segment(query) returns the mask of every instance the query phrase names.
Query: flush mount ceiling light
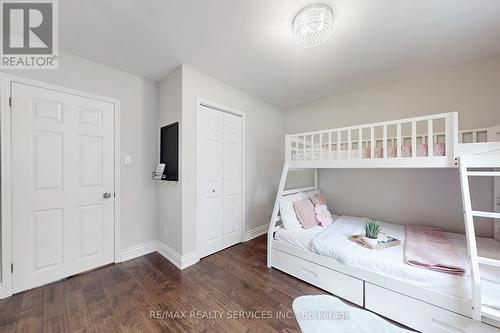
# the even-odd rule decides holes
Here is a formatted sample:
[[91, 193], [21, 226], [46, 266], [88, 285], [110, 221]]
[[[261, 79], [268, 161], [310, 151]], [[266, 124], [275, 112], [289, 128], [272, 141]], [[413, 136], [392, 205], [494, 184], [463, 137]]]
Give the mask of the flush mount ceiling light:
[[328, 40], [331, 35], [333, 26], [333, 14], [331, 9], [329, 6], [322, 4], [314, 4], [304, 8], [298, 12], [293, 21], [293, 31], [295, 44], [304, 48], [311, 48], [319, 46]]

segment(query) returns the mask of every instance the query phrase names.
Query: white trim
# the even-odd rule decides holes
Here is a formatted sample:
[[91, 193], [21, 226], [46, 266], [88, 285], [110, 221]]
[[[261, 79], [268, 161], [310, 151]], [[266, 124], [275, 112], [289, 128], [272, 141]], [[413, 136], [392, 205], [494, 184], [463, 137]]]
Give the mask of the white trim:
[[[246, 226], [246, 199], [245, 195], [246, 191], [246, 116], [244, 112], [198, 97], [196, 97], [195, 124], [195, 202], [196, 208], [195, 219], [196, 230], [195, 228], [196, 235], [195, 239], [197, 251], [200, 243], [198, 228], [199, 213], [198, 206], [198, 185], [199, 173], [197, 161], [199, 154], [199, 144], [197, 136], [198, 130], [198, 123], [200, 108], [202, 106], [208, 107], [217, 110], [235, 115], [241, 117], [242, 121], [242, 140], [241, 173], [242, 171], [241, 180], [241, 241], [244, 242], [244, 234]], [[199, 261], [200, 257], [198, 256], [196, 261]], [[199, 251], [195, 252], [199, 255]]]
[[4, 298], [12, 295], [12, 275], [10, 272], [10, 264], [12, 261], [12, 224], [11, 220], [12, 208], [11, 195], [7, 195], [12, 193], [11, 170], [11, 114], [9, 105], [10, 89], [10, 82], [8, 77], [4, 74], [0, 73], [1, 105], [0, 103], [1, 119], [0, 121], [1, 143], [1, 226], [2, 248], [1, 259], [2, 264], [0, 282], [0, 298]]
[[193, 265], [199, 261], [196, 251], [190, 253], [185, 255], [181, 255], [176, 251], [164, 243], [158, 240], [155, 240], [141, 244], [130, 247], [121, 251], [121, 258], [123, 262], [142, 256], [155, 252], [157, 252], [167, 260], [181, 270]]
[[122, 261], [121, 256], [121, 230], [120, 226], [121, 216], [121, 175], [120, 171], [121, 163], [121, 147], [120, 134], [121, 130], [120, 109], [120, 100], [114, 99], [115, 116], [114, 119], [114, 150], [115, 148], [114, 157], [114, 206], [114, 243], [115, 263], [118, 263]]
[[[413, 167], [417, 168], [428, 167], [453, 167], [458, 143], [458, 112], [440, 114], [369, 124], [287, 135], [285, 137], [287, 141], [288, 150], [285, 159], [291, 167], [327, 168], [398, 168]], [[445, 130], [444, 135], [446, 139], [445, 148], [446, 156], [432, 156], [433, 145], [430, 146], [431, 153], [426, 156], [417, 156], [417, 138], [421, 138], [424, 143], [426, 137], [438, 135], [431, 125], [426, 132], [421, 134], [417, 133], [417, 122], [425, 121], [429, 124], [436, 120], [445, 120]], [[412, 151], [411, 156], [402, 158], [398, 147], [398, 158], [388, 156], [387, 134], [389, 126], [397, 128], [397, 138], [401, 140], [401, 128], [402, 124], [411, 124], [411, 143]], [[329, 150], [322, 144], [318, 146], [315, 141], [318, 135], [321, 143], [324, 135], [337, 136], [336, 148], [337, 156], [332, 155], [331, 143], [327, 146]], [[370, 142], [370, 158], [363, 158], [362, 154], [353, 157], [353, 152], [362, 152], [359, 145], [364, 146]], [[370, 140], [358, 137], [356, 141], [352, 141], [352, 130], [361, 133], [370, 131]], [[375, 157], [375, 147], [379, 141], [382, 141], [383, 150], [383, 156], [379, 158]], [[375, 128], [383, 128], [383, 137], [375, 137]], [[340, 138], [347, 133], [347, 143]], [[357, 150], [352, 149], [353, 143], [358, 143]], [[310, 151], [308, 155], [303, 154], [306, 150]], [[395, 145], [401, 147], [403, 141]], [[391, 137], [393, 144], [395, 138]], [[292, 141], [296, 145], [291, 145]]]
[[268, 230], [268, 224], [266, 224], [261, 226], [260, 226], [244, 232], [243, 239], [244, 240], [241, 241], [246, 242], [264, 234], [266, 234]]
[[158, 245], [157, 241], [153, 241], [141, 244], [130, 247], [121, 251], [121, 260], [122, 262], [130, 260], [151, 253], [156, 252], [158, 249]]
[[120, 153], [120, 100], [98, 95], [43, 82], [33, 80], [5, 73], [0, 73], [0, 95], [1, 100], [0, 104], [1, 120], [0, 128], [1, 136], [1, 179], [2, 183], [1, 194], [1, 213], [2, 249], [1, 258], [2, 263], [0, 291], [0, 298], [4, 298], [12, 295], [12, 275], [10, 272], [10, 264], [13, 260], [12, 245], [12, 204], [11, 200], [12, 186], [11, 182], [12, 176], [11, 164], [12, 160], [11, 152], [12, 148], [11, 135], [11, 109], [9, 105], [9, 98], [11, 95], [10, 87], [13, 82], [47, 89], [110, 103], [114, 105], [114, 152], [115, 156], [114, 173], [114, 191], [115, 195], [114, 200], [115, 205], [114, 210], [114, 262], [120, 262], [121, 253], [120, 244]]
[[160, 241], [157, 241], [157, 249], [158, 253], [162, 255], [166, 259], [176, 266], [178, 269], [182, 270], [198, 262], [199, 260], [198, 254], [194, 251], [185, 255], [181, 255], [176, 251], [167, 245]]

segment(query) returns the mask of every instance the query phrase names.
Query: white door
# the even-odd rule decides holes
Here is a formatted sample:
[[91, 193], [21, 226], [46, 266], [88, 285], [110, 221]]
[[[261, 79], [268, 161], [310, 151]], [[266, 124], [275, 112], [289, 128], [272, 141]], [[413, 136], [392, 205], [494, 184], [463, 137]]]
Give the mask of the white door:
[[11, 87], [12, 105], [13, 233], [13, 291], [17, 292], [52, 282], [71, 275], [114, 262], [114, 104], [29, 85], [13, 83]]
[[233, 245], [241, 242], [242, 182], [242, 121], [240, 116], [201, 106], [197, 123], [197, 199], [198, 249], [201, 258]]

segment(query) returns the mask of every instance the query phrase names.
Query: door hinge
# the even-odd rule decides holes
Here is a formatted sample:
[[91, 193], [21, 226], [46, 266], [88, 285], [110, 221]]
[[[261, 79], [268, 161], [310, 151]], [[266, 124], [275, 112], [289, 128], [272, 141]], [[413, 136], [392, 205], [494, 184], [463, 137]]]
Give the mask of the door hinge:
[[13, 272], [13, 266], [14, 268], [13, 263], [11, 263], [10, 267], [11, 275]]
[[9, 97], [9, 107], [12, 107], [12, 97]]

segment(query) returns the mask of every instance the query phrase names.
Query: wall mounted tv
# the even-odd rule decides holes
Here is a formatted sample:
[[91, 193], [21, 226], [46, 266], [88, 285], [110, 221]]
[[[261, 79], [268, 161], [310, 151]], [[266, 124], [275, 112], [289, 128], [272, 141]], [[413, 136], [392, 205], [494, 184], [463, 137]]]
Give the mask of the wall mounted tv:
[[165, 178], [162, 180], [173, 181], [178, 181], [178, 165], [179, 149], [178, 145], [179, 129], [179, 123], [178, 122], [171, 124], [167, 125], [161, 128], [160, 132], [160, 163], [166, 164], [164, 172]]

